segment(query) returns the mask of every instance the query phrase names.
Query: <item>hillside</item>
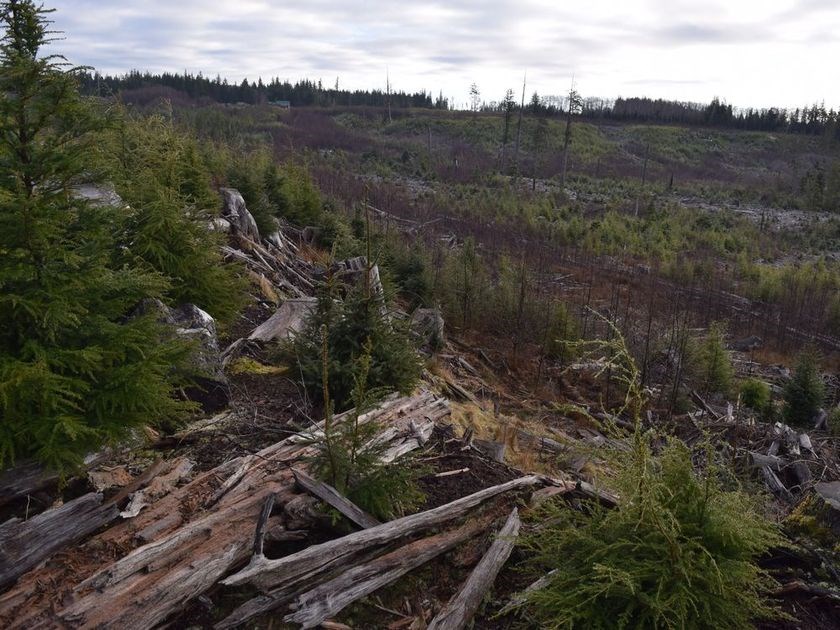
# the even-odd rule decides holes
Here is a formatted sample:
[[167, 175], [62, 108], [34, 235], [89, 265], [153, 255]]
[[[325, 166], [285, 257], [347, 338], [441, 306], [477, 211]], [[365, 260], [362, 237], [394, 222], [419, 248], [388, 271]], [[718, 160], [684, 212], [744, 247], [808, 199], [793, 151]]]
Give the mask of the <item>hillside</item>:
[[[48, 11], [28, 0], [0, 3], [0, 343], [0, 625], [4, 628], [324, 628], [331, 629], [706, 628], [819, 629], [840, 627], [840, 156], [833, 111], [777, 119], [775, 110], [737, 114], [719, 102], [650, 114], [651, 99], [620, 100], [610, 106], [502, 103], [457, 112], [426, 94], [328, 90], [313, 82], [242, 85], [168, 74], [159, 85], [140, 72], [106, 80], [42, 51], [53, 40]], [[265, 94], [289, 89], [307, 106], [267, 104]], [[366, 105], [341, 106], [339, 97], [358, 98]]]

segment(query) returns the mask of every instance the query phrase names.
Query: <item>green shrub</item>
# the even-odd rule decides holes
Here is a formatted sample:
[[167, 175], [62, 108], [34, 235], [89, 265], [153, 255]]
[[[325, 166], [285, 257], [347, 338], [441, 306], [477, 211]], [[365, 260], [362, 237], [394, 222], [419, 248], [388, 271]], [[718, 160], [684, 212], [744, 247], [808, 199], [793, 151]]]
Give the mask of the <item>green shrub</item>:
[[620, 498], [618, 507], [611, 510], [593, 504], [583, 513], [567, 505], [549, 502], [535, 518], [536, 531], [523, 539], [527, 548], [535, 554], [533, 567], [542, 575], [552, 571], [548, 586], [527, 596], [526, 612], [536, 628], [752, 628], [755, 619], [773, 616], [775, 611], [765, 603], [761, 595], [773, 582], [755, 563], [756, 558], [781, 540], [774, 527], [757, 513], [751, 499], [742, 492], [725, 490], [710, 460], [702, 477], [693, 471], [691, 453], [685, 445], [673, 439], [657, 457], [650, 453], [647, 436], [637, 432], [633, 451], [622, 467], [616, 485]]
[[306, 169], [298, 165], [290, 163], [284, 165], [279, 176], [279, 186], [276, 185], [277, 179], [272, 178], [272, 184], [268, 189], [269, 200], [274, 204], [276, 214], [299, 226], [321, 226], [323, 222], [322, 202], [319, 192]]
[[832, 436], [840, 436], [840, 405], [829, 411], [828, 418], [827, 417], [828, 430]]
[[813, 351], [807, 350], [800, 355], [791, 378], [784, 387], [784, 417], [788, 423], [796, 425], [805, 425], [811, 422], [824, 402], [825, 394], [825, 385], [820, 376], [817, 356]]
[[763, 412], [769, 407], [771, 400], [771, 391], [769, 385], [759, 379], [753, 378], [745, 379], [741, 384], [740, 391], [741, 401], [743, 405], [757, 412]]
[[232, 157], [228, 170], [227, 177], [229, 185], [236, 189], [241, 193], [249, 211], [254, 218], [261, 236], [266, 236], [276, 231], [278, 226], [276, 221], [277, 209], [269, 196], [266, 186], [266, 172], [274, 167], [267, 151], [256, 151], [249, 154], [239, 154]]
[[547, 341], [545, 345], [545, 352], [548, 357], [565, 362], [573, 360], [576, 355], [575, 349], [569, 344], [579, 339], [580, 334], [578, 321], [570, 312], [565, 303], [557, 302], [551, 306], [550, 322], [547, 331]]
[[[401, 516], [421, 503], [424, 497], [415, 483], [423, 471], [406, 459], [386, 464], [381, 460], [388, 443], [379, 443], [374, 438], [385, 428], [373, 421], [362, 423], [358, 420], [388, 389], [368, 389], [368, 379], [372, 363], [372, 344], [369, 338], [363, 345], [362, 354], [354, 364], [353, 411], [339, 423], [333, 415], [328, 369], [322, 369], [322, 390], [325, 412], [323, 437], [316, 442], [317, 454], [312, 458], [311, 469], [315, 475], [333, 487], [361, 508], [377, 518], [386, 520]], [[329, 364], [326, 330], [322, 328], [321, 360], [324, 367]]]
[[730, 357], [725, 344], [725, 327], [721, 322], [716, 322], [711, 325], [707, 335], [700, 345], [699, 352], [701, 384], [704, 391], [726, 394], [730, 391], [733, 375], [733, 369]]
[[432, 301], [431, 294], [431, 284], [425, 258], [418, 246], [409, 246], [400, 240], [399, 242], [389, 242], [386, 251], [385, 264], [395, 280], [400, 295], [408, 300], [410, 309], [428, 304]]
[[169, 119], [158, 114], [141, 118], [125, 118], [110, 139], [110, 175], [118, 191], [131, 208], [128, 212], [124, 238], [126, 249], [148, 268], [165, 276], [171, 282], [168, 294], [170, 302], [177, 304], [188, 302], [198, 305], [222, 323], [229, 322], [245, 303], [245, 282], [234, 265], [225, 263], [219, 249], [222, 236], [208, 228], [208, 222], [214, 216], [219, 205], [219, 196], [210, 186], [210, 175], [200, 160], [195, 142], [177, 130]]
[[[415, 386], [420, 374], [419, 357], [409, 338], [406, 323], [391, 320], [381, 313], [379, 299], [374, 296], [367, 296], [363, 286], [340, 287], [330, 275], [320, 289], [317, 307], [304, 328], [284, 350], [297, 362], [303, 385], [314, 399], [319, 398], [325, 367], [320, 358], [323, 338], [326, 334], [328, 361], [326, 365], [332, 400], [340, 411], [353, 405], [352, 395], [355, 385], [355, 363], [363, 356], [365, 344], [370, 343], [370, 365], [365, 377], [371, 390], [408, 392]], [[348, 290], [344, 299], [339, 299], [339, 292], [344, 289]]]

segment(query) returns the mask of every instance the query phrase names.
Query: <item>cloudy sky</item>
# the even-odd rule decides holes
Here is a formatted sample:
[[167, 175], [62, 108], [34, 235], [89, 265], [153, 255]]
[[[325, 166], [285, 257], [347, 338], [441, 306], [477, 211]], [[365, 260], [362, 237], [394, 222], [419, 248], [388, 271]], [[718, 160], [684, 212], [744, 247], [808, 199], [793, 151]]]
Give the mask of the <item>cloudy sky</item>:
[[106, 73], [120, 73], [131, 69], [202, 72], [235, 80], [277, 77], [292, 79], [307, 77], [346, 87], [385, 87], [386, 66], [395, 89], [439, 91], [465, 104], [470, 83], [476, 82], [486, 100], [498, 100], [508, 87], [520, 90], [523, 73], [527, 71], [529, 93], [558, 94], [568, 89], [572, 76], [584, 96], [651, 96], [703, 102], [717, 96], [739, 106], [795, 106], [824, 100], [827, 106], [840, 107], [840, 0], [452, 0], [445, 2], [417, 0], [126, 0], [46, 0], [57, 9], [54, 26], [66, 35], [56, 46], [74, 63], [91, 65]]

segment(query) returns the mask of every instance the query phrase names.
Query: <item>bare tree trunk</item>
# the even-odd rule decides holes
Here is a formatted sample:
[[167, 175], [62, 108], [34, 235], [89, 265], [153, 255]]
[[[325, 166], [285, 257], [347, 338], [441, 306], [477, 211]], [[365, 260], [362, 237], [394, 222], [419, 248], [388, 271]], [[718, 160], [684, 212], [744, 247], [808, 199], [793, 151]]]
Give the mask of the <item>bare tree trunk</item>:
[[520, 109], [518, 118], [516, 142], [515, 146], [514, 169], [518, 176], [518, 172], [519, 162], [518, 164], [521, 136], [522, 123], [524, 108], [524, 102], [526, 86], [526, 80], [527, 74], [523, 78], [523, 84]]

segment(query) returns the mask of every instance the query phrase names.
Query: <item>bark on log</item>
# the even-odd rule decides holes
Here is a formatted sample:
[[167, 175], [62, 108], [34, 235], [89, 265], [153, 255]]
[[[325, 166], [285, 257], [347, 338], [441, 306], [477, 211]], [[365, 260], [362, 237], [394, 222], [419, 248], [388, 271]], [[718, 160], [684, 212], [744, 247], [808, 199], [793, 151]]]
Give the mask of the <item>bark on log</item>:
[[292, 471], [297, 484], [329, 505], [356, 524], [363, 528], [374, 527], [381, 524], [377, 519], [367, 513], [343, 496], [331, 486], [314, 479], [301, 470], [292, 468]]
[[247, 567], [222, 581], [226, 586], [250, 583], [264, 590], [275, 588], [302, 578], [319, 574], [327, 564], [350, 554], [408, 536], [462, 516], [485, 501], [502, 493], [538, 484], [542, 480], [537, 476], [526, 476], [482, 490], [452, 502], [427, 511], [411, 515], [331, 541], [309, 547], [301, 551], [282, 558], [271, 560], [255, 557]]
[[471, 621], [488, 590], [492, 587], [496, 577], [512, 551], [520, 526], [518, 511], [515, 507], [497, 537], [467, 580], [462, 588], [432, 620], [427, 630], [461, 630]]
[[774, 455], [765, 455], [752, 451], [749, 452], [754, 467], [768, 467], [775, 471], [779, 471], [787, 465], [787, 461], [781, 457]]
[[[277, 504], [283, 505], [296, 495], [294, 479], [289, 466], [313, 454], [310, 440], [290, 437], [251, 456], [237, 458], [199, 475], [151, 503], [133, 519], [117, 523], [87, 543], [74, 546], [61, 566], [46, 565], [22, 575], [14, 587], [0, 596], [0, 627], [62, 627], [68, 623], [76, 627], [148, 628], [164, 621], [191, 599], [203, 593], [251, 555], [255, 524], [269, 494], [278, 493]], [[361, 419], [399, 427], [399, 440], [412, 433], [411, 422], [420, 422], [431, 407], [435, 413], [444, 413], [446, 402], [425, 391], [409, 397], [388, 399]], [[113, 550], [124, 556], [115, 562], [105, 550]], [[42, 584], [55, 584], [56, 588], [44, 589]]]
[[7, 522], [0, 527], [0, 588], [15, 580], [60, 549], [95, 531], [118, 517], [118, 509], [114, 504], [102, 506], [103, 494], [91, 493], [73, 500], [60, 507], [46, 511], [26, 521]]
[[299, 596], [293, 606], [297, 611], [285, 617], [284, 621], [301, 624], [304, 629], [312, 628], [339, 612], [348, 605], [390, 583], [484, 530], [489, 523], [484, 519], [469, 522], [462, 527], [413, 542], [363, 565], [355, 567]]
[[[0, 507], [16, 499], [45, 489], [56, 484], [59, 478], [58, 474], [48, 470], [36, 462], [32, 461], [18, 465], [13, 468], [0, 471]], [[88, 469], [105, 460], [111, 451], [105, 450], [87, 456], [84, 460], [84, 468]]]

